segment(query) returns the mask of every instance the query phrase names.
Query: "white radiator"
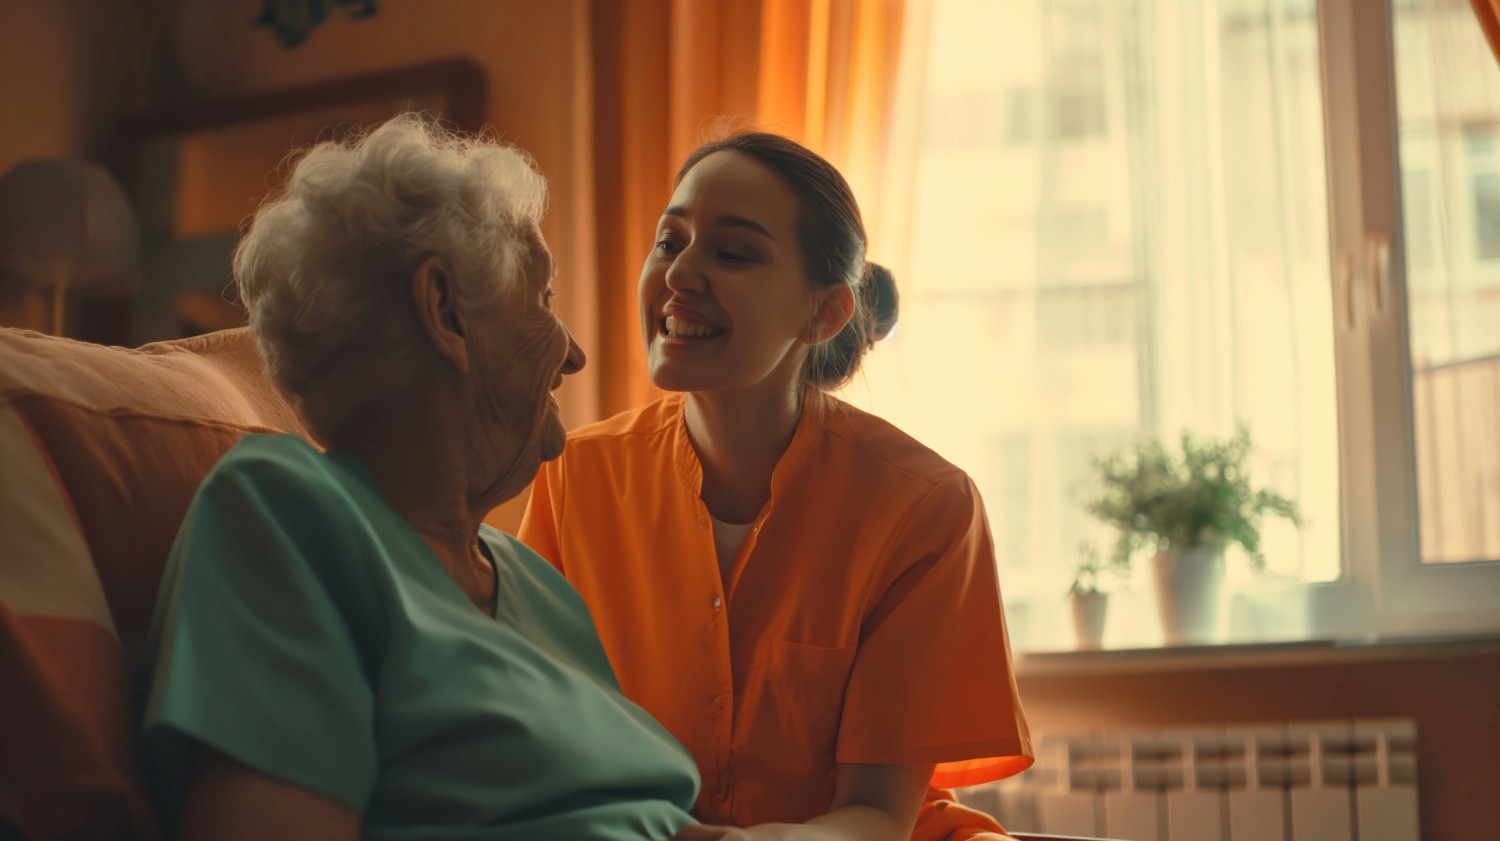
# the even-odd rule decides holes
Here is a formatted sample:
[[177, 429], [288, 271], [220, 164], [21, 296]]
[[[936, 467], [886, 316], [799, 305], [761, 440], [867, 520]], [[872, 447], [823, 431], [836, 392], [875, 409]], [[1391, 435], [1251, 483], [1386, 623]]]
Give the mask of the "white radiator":
[[1008, 780], [962, 790], [959, 795], [964, 804], [993, 813], [1011, 830], [1106, 837], [1123, 841], [1419, 841], [1414, 722], [1409, 720], [1356, 720], [1108, 732], [1036, 738], [1037, 762], [1029, 771]]

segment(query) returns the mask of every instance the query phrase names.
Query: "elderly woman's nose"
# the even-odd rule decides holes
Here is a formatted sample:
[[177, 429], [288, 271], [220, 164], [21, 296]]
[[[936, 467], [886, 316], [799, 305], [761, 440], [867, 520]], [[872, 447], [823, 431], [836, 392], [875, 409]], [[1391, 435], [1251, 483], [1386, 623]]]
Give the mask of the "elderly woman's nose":
[[586, 364], [586, 355], [571, 333], [564, 327], [568, 342], [568, 349], [562, 369], [562, 374], [574, 374], [581, 370]]

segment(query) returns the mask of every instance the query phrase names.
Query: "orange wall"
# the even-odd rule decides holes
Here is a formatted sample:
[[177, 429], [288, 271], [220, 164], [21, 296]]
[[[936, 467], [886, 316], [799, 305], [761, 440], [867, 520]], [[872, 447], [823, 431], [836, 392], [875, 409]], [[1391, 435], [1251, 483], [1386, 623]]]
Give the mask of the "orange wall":
[[87, 67], [81, 58], [86, 18], [80, 14], [80, 4], [66, 0], [54, 3], [7, 0], [0, 2], [0, 85], [0, 163], [0, 174], [25, 159], [36, 157], [64, 157], [78, 154], [83, 146], [86, 99], [85, 86]]
[[1489, 650], [1461, 649], [1448, 653], [1396, 656], [1384, 661], [1338, 662], [1316, 665], [1213, 668], [1193, 671], [1091, 675], [1022, 675], [1020, 692], [1034, 731], [1064, 733], [1101, 729], [1193, 724], [1363, 718], [1412, 718], [1417, 726], [1419, 804], [1423, 841], [1469, 841], [1500, 837], [1500, 681], [1500, 650], [1490, 645]]
[[116, 116], [143, 103], [148, 79], [160, 69], [176, 0], [0, 0], [0, 135], [0, 172], [29, 157], [98, 157]]

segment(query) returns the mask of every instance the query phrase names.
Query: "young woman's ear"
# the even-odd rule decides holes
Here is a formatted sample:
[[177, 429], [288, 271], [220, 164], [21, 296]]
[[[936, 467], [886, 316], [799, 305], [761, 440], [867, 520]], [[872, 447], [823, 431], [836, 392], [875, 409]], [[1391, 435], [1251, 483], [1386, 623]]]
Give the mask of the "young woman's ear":
[[412, 296], [418, 319], [434, 349], [461, 374], [469, 373], [469, 357], [462, 314], [458, 311], [452, 273], [448, 266], [441, 258], [434, 256], [426, 259], [417, 267], [412, 280]]
[[842, 284], [819, 289], [817, 306], [803, 338], [809, 344], [817, 345], [830, 340], [837, 336], [853, 315], [855, 303], [854, 292], [850, 287]]

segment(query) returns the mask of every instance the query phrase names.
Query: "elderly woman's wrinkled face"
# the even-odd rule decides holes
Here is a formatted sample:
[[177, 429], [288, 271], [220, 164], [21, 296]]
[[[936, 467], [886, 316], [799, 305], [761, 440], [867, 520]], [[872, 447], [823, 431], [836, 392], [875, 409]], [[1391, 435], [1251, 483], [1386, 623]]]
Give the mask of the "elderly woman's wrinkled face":
[[530, 253], [510, 291], [479, 307], [470, 317], [475, 369], [478, 376], [479, 428], [476, 437], [477, 456], [492, 462], [497, 470], [496, 480], [503, 485], [530, 483], [541, 463], [561, 455], [566, 437], [557, 402], [550, 392], [561, 386], [564, 376], [582, 369], [586, 357], [551, 306], [555, 265], [539, 231], [532, 231]]

